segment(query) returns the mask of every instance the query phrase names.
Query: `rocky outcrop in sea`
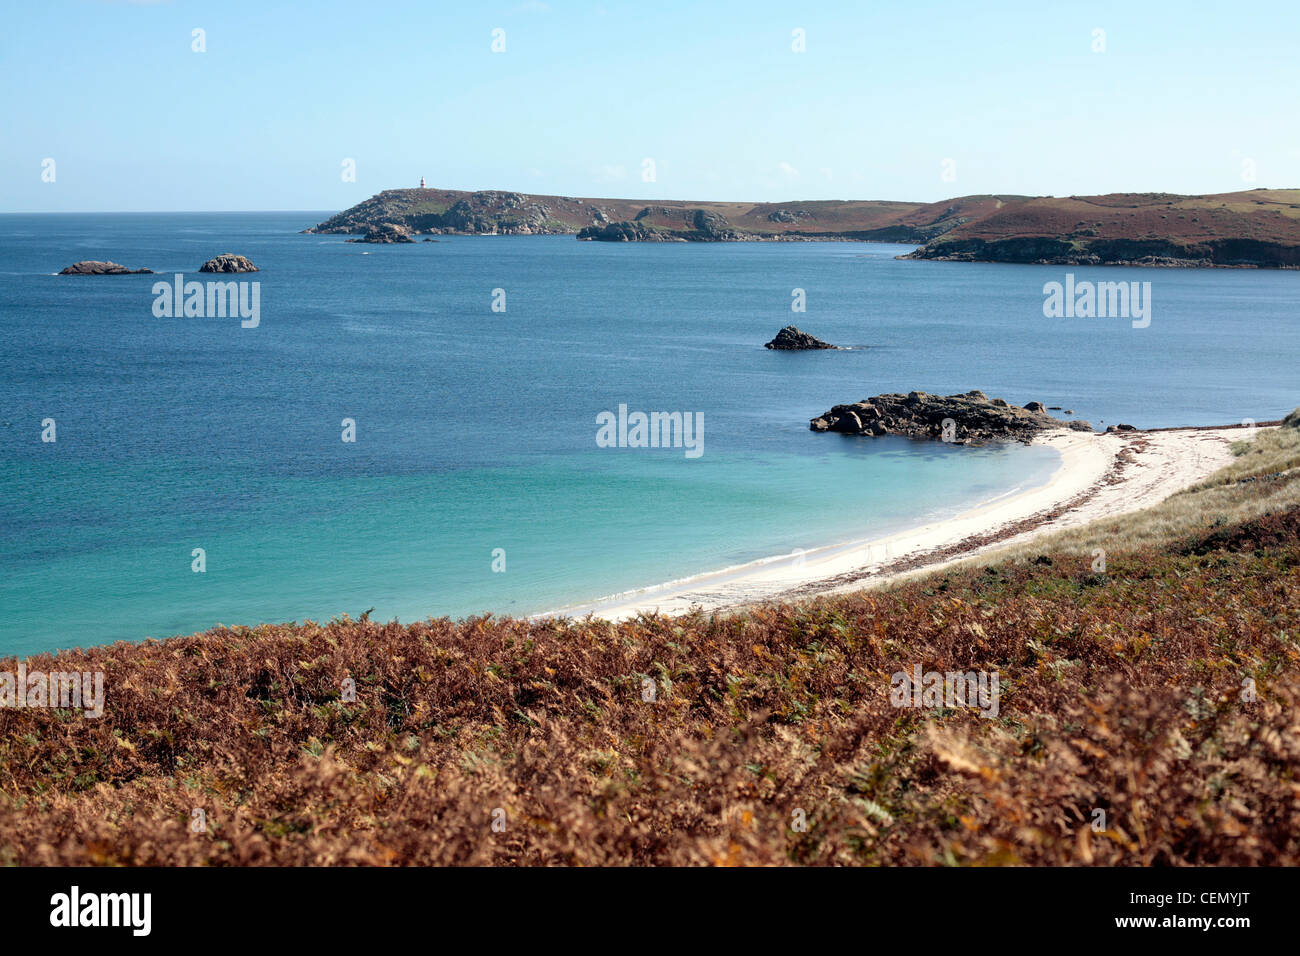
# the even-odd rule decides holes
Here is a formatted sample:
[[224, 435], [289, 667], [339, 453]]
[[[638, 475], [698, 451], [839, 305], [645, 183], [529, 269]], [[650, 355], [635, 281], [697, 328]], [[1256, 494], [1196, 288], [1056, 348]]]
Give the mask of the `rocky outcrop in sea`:
[[835, 350], [840, 347], [825, 342], [791, 325], [781, 329], [773, 339], [765, 344], [764, 348], [776, 350]]
[[1091, 424], [1083, 420], [1063, 421], [1048, 415], [1042, 403], [1033, 401], [1020, 408], [999, 398], [990, 399], [983, 391], [974, 390], [963, 394], [940, 396], [919, 392], [883, 394], [853, 404], [836, 406], [810, 422], [810, 430], [874, 436], [897, 435], [920, 439], [935, 439], [960, 444], [1002, 441], [1029, 441], [1041, 432], [1062, 429], [1093, 432]]
[[229, 254], [223, 254], [206, 261], [198, 271], [206, 273], [244, 273], [261, 271], [248, 258], [241, 255]]
[[411, 243], [415, 241], [411, 236], [409, 228], [401, 224], [389, 223], [382, 223], [367, 230], [365, 234], [359, 237], [345, 240], [350, 243], [375, 243], [380, 244]]
[[133, 270], [116, 262], [106, 261], [86, 260], [77, 262], [61, 270], [58, 275], [120, 275], [143, 274], [154, 274], [153, 270], [145, 268]]

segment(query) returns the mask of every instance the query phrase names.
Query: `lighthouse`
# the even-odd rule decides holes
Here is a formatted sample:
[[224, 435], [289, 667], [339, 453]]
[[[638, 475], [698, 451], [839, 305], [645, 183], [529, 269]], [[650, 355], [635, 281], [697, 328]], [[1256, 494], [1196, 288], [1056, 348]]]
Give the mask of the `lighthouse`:
[[425, 178], [421, 177], [420, 181], [419, 188], [423, 189], [427, 187], [426, 186]]

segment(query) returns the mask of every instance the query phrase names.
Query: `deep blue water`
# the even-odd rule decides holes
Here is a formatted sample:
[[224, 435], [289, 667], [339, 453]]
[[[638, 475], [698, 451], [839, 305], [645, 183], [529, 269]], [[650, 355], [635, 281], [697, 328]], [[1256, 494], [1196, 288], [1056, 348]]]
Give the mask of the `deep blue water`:
[[[970, 448], [811, 434], [806, 421], [834, 404], [885, 391], [980, 389], [1019, 404], [1036, 399], [1091, 420], [1153, 426], [1274, 419], [1297, 405], [1300, 272], [1072, 268], [1076, 278], [1152, 282], [1152, 325], [1135, 330], [1126, 319], [1044, 319], [1042, 286], [1068, 270], [1053, 267], [895, 261], [908, 247], [855, 243], [603, 245], [559, 237], [464, 237], [404, 246], [345, 244], [343, 237], [298, 235], [325, 213], [0, 216], [0, 654], [193, 632], [212, 625], [356, 615], [372, 607], [376, 618], [532, 612], [777, 554], [897, 529], [1045, 479], [1057, 461], [1049, 448]], [[181, 271], [193, 281], [203, 260], [225, 251], [248, 255], [263, 271], [230, 279], [260, 282], [260, 326], [245, 330], [237, 318], [155, 318], [153, 284]], [[624, 403], [634, 410], [694, 412], [704, 416], [704, 452], [596, 447], [596, 415]], [[790, 321], [852, 351], [795, 353], [767, 352], [761, 345]], [[91, 257], [152, 268], [163, 276], [54, 277], [62, 266]], [[807, 313], [791, 314], [791, 289], [806, 290]], [[57, 442], [41, 442], [42, 420], [56, 420]], [[192, 549], [206, 550], [207, 572], [191, 571]], [[341, 441], [343, 418], [356, 420], [357, 442]], [[505, 289], [506, 312], [492, 311], [493, 289]], [[506, 572], [491, 570], [496, 548], [505, 549]]]

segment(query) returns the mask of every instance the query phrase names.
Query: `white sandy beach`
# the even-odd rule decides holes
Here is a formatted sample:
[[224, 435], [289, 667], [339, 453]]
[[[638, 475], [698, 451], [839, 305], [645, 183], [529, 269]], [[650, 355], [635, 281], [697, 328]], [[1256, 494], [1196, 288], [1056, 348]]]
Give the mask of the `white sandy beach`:
[[1043, 486], [993, 500], [952, 518], [914, 528], [887, 537], [858, 541], [760, 560], [739, 567], [612, 596], [591, 603], [563, 608], [538, 616], [600, 617], [618, 621], [645, 612], [679, 614], [695, 609], [715, 611], [753, 603], [877, 586], [998, 548], [1023, 542], [1050, 532], [1152, 506], [1231, 462], [1230, 443], [1248, 436], [1239, 428], [1093, 434], [1061, 430], [1036, 439], [1059, 450], [1062, 462]]

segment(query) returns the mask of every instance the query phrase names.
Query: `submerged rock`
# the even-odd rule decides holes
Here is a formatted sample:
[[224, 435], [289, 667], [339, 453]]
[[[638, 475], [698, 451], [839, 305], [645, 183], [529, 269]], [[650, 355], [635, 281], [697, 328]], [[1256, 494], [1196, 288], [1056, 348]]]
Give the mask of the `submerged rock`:
[[145, 268], [133, 270], [115, 262], [105, 261], [86, 260], [77, 262], [65, 268], [57, 274], [62, 275], [117, 275], [140, 274], [154, 274], [153, 270]]
[[774, 339], [765, 344], [765, 348], [779, 350], [813, 350], [826, 349], [833, 350], [839, 347], [825, 342], [793, 326], [786, 326], [779, 331]]
[[206, 261], [198, 271], [206, 273], [243, 273], [260, 271], [247, 257], [233, 254], [223, 254]]
[[1058, 428], [1092, 432], [1092, 425], [1080, 420], [1066, 422], [1049, 416], [1040, 402], [1031, 402], [1023, 407], [1011, 405], [1000, 399], [989, 399], [982, 391], [974, 390], [960, 395], [938, 396], [916, 391], [906, 394], [882, 394], [851, 405], [838, 405], [809, 422], [812, 431], [878, 436], [892, 434], [924, 439], [936, 439], [959, 444], [995, 441], [1029, 441], [1038, 433]]

